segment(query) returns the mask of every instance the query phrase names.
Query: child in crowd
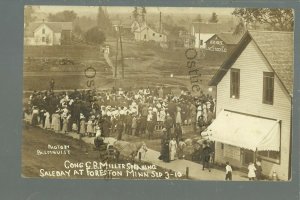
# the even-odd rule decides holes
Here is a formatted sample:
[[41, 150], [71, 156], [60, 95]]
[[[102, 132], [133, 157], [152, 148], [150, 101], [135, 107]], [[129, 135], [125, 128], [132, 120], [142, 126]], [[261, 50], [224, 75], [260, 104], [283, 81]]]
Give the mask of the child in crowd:
[[88, 121], [87, 124], [87, 133], [90, 138], [93, 134], [94, 130], [93, 116], [91, 116]]

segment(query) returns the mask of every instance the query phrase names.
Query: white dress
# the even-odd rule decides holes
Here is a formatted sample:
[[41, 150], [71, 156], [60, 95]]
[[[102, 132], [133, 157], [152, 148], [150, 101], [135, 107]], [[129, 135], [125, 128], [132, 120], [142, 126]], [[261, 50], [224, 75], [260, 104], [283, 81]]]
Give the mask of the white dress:
[[248, 177], [251, 178], [255, 178], [256, 176], [256, 172], [255, 174], [256, 169], [254, 165], [255, 164], [252, 164], [248, 166]]
[[50, 120], [50, 116], [49, 112], [47, 112], [44, 114], [45, 118], [45, 122], [44, 129], [50, 129], [51, 127]]
[[89, 133], [93, 133], [94, 131], [93, 123], [92, 120], [89, 120], [87, 123], [87, 132]]
[[169, 143], [169, 148], [170, 156], [170, 160], [175, 160], [175, 157], [177, 149], [177, 142], [175, 140], [171, 140]]

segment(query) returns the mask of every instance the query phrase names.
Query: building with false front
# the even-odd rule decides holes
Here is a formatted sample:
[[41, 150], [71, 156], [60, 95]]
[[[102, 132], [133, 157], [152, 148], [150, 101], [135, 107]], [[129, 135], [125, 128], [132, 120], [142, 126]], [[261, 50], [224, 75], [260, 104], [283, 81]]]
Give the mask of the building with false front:
[[247, 31], [231, 55], [227, 58], [213, 77], [209, 84], [217, 87], [216, 120], [206, 129], [210, 139], [215, 141], [215, 162], [220, 163], [230, 162], [232, 166], [242, 169], [247, 169], [248, 164], [255, 161], [257, 158], [261, 158], [263, 173], [266, 176], [272, 176], [275, 171], [279, 179], [284, 180], [289, 180], [291, 173], [292, 103], [293, 81], [293, 61], [294, 59], [293, 32], [279, 32]]

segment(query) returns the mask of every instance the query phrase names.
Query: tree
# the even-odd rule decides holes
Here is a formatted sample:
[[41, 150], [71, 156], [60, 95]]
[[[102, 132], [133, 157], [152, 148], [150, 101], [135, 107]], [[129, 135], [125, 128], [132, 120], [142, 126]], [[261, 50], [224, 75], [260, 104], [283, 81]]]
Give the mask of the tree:
[[273, 30], [282, 31], [292, 31], [294, 26], [294, 17], [292, 9], [269, 8], [268, 8], [239, 8], [234, 10], [232, 14], [243, 19], [247, 24], [252, 24], [256, 22], [257, 22], [261, 24], [268, 24]]
[[216, 13], [214, 12], [213, 11], [211, 18], [210, 17], [209, 22], [213, 23], [217, 23], [218, 21], [218, 17]]
[[27, 5], [26, 7], [25, 5], [24, 12], [24, 22], [26, 26], [33, 21], [34, 21], [35, 17], [33, 17], [33, 15], [35, 11], [33, 7], [34, 6]]
[[90, 29], [86, 32], [85, 37], [86, 42], [96, 44], [101, 44], [105, 41], [106, 37], [105, 39], [105, 35], [98, 27], [94, 27]]
[[104, 10], [103, 10], [101, 6], [100, 5], [98, 9], [97, 20], [97, 24], [98, 28], [105, 32], [109, 34], [111, 34], [113, 29], [112, 26], [112, 24], [108, 16]]
[[143, 22], [145, 22], [145, 18], [147, 11], [146, 13], [146, 9], [143, 5], [142, 9], [141, 14]]
[[139, 15], [138, 11], [138, 7], [136, 6], [135, 5], [133, 12], [132, 13], [134, 20], [138, 20], [137, 19]]
[[67, 10], [53, 14], [50, 13], [48, 16], [48, 20], [52, 22], [72, 22], [77, 18], [77, 14], [74, 11], [70, 10]]
[[240, 35], [245, 33], [246, 31], [247, 30], [244, 22], [243, 19], [240, 18], [240, 20], [238, 24], [235, 28], [234, 32], [232, 33], [235, 35]]
[[202, 18], [200, 14], [198, 14], [194, 20], [196, 22], [202, 22]]

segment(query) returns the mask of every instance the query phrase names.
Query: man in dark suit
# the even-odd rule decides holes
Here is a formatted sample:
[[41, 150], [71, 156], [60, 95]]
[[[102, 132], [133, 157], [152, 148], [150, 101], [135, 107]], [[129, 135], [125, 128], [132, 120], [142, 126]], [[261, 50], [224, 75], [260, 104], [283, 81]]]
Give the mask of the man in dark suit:
[[208, 172], [212, 171], [210, 169], [210, 156], [212, 152], [212, 150], [208, 144], [206, 143], [204, 144], [205, 146], [202, 151], [202, 160], [203, 166], [202, 170], [204, 170], [206, 168], [210, 171]]

